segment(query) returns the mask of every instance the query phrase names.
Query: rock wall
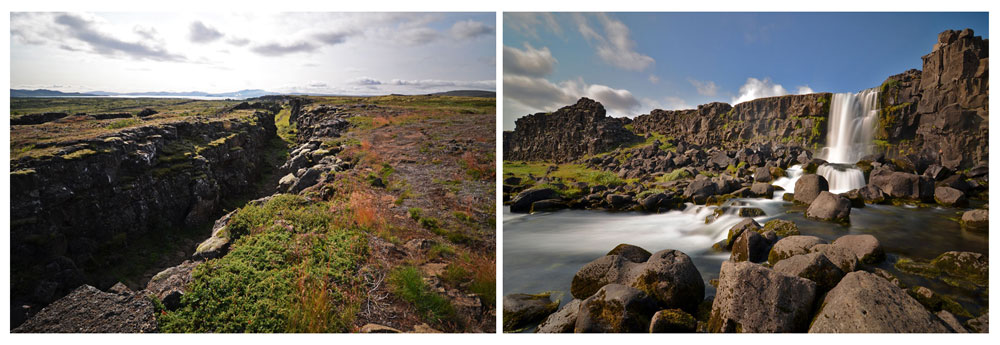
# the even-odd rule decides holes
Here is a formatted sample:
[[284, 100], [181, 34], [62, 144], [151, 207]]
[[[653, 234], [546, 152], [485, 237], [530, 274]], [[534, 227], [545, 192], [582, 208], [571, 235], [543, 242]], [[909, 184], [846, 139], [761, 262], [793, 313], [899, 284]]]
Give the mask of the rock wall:
[[247, 192], [262, 171], [265, 146], [275, 134], [272, 112], [256, 111], [253, 115], [231, 119], [197, 119], [140, 127], [74, 143], [53, 155], [37, 158], [26, 158], [11, 162], [11, 214], [12, 302], [20, 304], [46, 304], [86, 282], [104, 289], [118, 281], [106, 272], [123, 259], [118, 251], [130, 243], [155, 232], [176, 231], [211, 221], [219, 210], [221, 198]]
[[586, 156], [606, 151], [639, 139], [624, 127], [626, 123], [619, 119], [606, 116], [606, 111], [600, 103], [587, 98], [581, 98], [576, 104], [564, 107], [552, 113], [539, 113], [516, 119], [514, 131], [504, 135], [504, 160], [543, 160], [557, 162], [567, 162]]
[[729, 149], [744, 148], [753, 143], [772, 143], [778, 137], [783, 144], [815, 148], [824, 145], [831, 93], [816, 93], [804, 95], [796, 95], [762, 98], [733, 105], [718, 102], [701, 105], [696, 109], [667, 111], [658, 109], [636, 117], [632, 124], [635, 132], [641, 134], [653, 132], [689, 143], [702, 146], [715, 146]]
[[961, 31], [949, 30], [941, 33], [931, 52], [923, 57], [923, 71], [912, 70], [888, 78], [880, 87], [880, 101], [879, 126], [876, 132], [876, 140], [886, 157], [892, 159], [907, 160], [920, 172], [929, 165], [937, 164], [953, 170], [970, 168], [988, 160], [988, 40], [974, 34], [970, 28]]

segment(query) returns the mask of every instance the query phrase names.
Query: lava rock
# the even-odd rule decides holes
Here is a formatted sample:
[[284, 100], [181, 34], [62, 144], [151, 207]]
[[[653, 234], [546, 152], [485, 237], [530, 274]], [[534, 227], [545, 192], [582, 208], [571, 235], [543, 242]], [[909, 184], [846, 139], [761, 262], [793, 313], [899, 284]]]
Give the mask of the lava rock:
[[707, 330], [711, 332], [771, 333], [776, 332], [800, 332], [808, 329], [813, 301], [816, 296], [816, 283], [806, 279], [780, 273], [757, 264], [746, 262], [735, 262], [727, 261], [722, 264], [716, 298], [713, 303]]
[[825, 191], [823, 191], [814, 199], [805, 213], [806, 217], [839, 222], [849, 222], [851, 208], [849, 200], [841, 196]]
[[557, 192], [550, 188], [533, 188], [521, 192], [513, 199], [510, 205], [510, 212], [515, 213], [529, 213], [531, 210], [531, 206], [534, 202], [549, 199], [556, 199], [559, 197]]
[[830, 190], [827, 180], [822, 176], [814, 174], [804, 174], [795, 182], [794, 196], [794, 200], [801, 203], [810, 204], [819, 196], [821, 192]]
[[961, 225], [965, 228], [972, 230], [986, 230], [989, 224], [988, 221], [989, 213], [988, 215], [988, 210], [982, 209], [977, 209], [964, 212], [961, 219]]
[[948, 332], [947, 328], [918, 302], [902, 290], [887, 281], [869, 272], [859, 271], [848, 273], [837, 286], [828, 292], [819, 311], [809, 329], [809, 333], [905, 333], [928, 332]]
[[556, 312], [548, 316], [538, 327], [537, 333], [572, 333], [574, 329], [582, 300], [574, 299]]
[[934, 194], [934, 200], [939, 204], [950, 207], [964, 207], [968, 205], [968, 200], [962, 191], [949, 187], [936, 187]]
[[13, 330], [14, 333], [149, 333], [158, 330], [152, 302], [144, 295], [127, 291], [120, 293], [103, 292], [89, 285], [83, 285], [64, 297], [54, 302]]
[[799, 277], [811, 280], [817, 284], [818, 291], [821, 293], [829, 290], [836, 286], [838, 282], [842, 279], [845, 273], [838, 266], [834, 264], [822, 253], [810, 253], [804, 254], [796, 255], [781, 261], [774, 265], [774, 270], [780, 273]]
[[772, 244], [760, 234], [754, 231], [743, 231], [736, 240], [733, 245], [730, 260], [736, 262], [744, 261], [757, 262], [761, 262], [767, 260], [768, 253]]
[[652, 254], [649, 259], [642, 263], [635, 263], [619, 255], [606, 255], [587, 264], [576, 273], [571, 284], [571, 293], [575, 298], [584, 299], [592, 295], [603, 286], [610, 284], [621, 284], [637, 288], [647, 293], [665, 308], [679, 308], [693, 311], [704, 296], [704, 283], [700, 273], [686, 254], [675, 250], [664, 250]]
[[519, 293], [504, 296], [503, 301], [503, 324], [505, 332], [512, 332], [520, 329], [532, 323], [542, 320], [550, 314], [556, 311], [559, 305], [558, 301], [551, 301], [549, 294], [542, 294], [534, 295]]
[[691, 315], [679, 309], [667, 309], [658, 311], [653, 316], [650, 325], [649, 333], [694, 333], [697, 326], [697, 320]]
[[586, 299], [581, 303], [574, 329], [575, 333], [636, 333], [649, 331], [650, 318], [657, 310], [657, 304], [655, 300], [642, 291], [638, 289], [618, 284], [608, 284]]
[[620, 244], [606, 254], [607, 255], [619, 255], [628, 260], [637, 263], [645, 263], [653, 254], [640, 247], [628, 244]]
[[835, 246], [841, 247], [856, 256], [858, 261], [868, 264], [874, 264], [882, 261], [885, 257], [884, 251], [879, 242], [874, 236], [866, 234], [860, 235], [847, 235], [840, 237], [831, 244]]

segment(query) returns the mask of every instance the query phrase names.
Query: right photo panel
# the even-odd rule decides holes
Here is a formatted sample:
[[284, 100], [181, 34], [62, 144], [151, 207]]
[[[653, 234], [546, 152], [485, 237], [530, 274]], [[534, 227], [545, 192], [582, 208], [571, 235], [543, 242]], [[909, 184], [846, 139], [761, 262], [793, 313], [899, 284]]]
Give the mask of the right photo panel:
[[507, 13], [503, 14], [502, 163], [502, 331], [549, 333], [833, 333], [988, 332], [988, 178], [989, 20], [987, 12], [645, 13]]

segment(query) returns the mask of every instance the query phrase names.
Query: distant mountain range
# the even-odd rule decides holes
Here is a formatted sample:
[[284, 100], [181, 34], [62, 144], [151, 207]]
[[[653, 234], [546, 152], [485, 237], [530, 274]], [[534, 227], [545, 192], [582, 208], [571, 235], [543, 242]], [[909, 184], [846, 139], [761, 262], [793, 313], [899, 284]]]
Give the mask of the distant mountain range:
[[[117, 96], [140, 97], [144, 96], [149, 97], [176, 97], [180, 98], [191, 97], [202, 97], [223, 98], [242, 99], [259, 97], [269, 95], [284, 95], [281, 93], [268, 91], [257, 89], [251, 89], [225, 93], [210, 93], [198, 91], [182, 92], [145, 92], [123, 93], [99, 91], [95, 91], [83, 93], [75, 92], [65, 92], [43, 89], [30, 90], [24, 89], [10, 89], [10, 98], [45, 97], [97, 97], [104, 96], [113, 97]], [[457, 90], [445, 92], [433, 93], [430, 95], [478, 97], [496, 97], [496, 92], [492, 91], [470, 90]], [[335, 96], [328, 94], [298, 93], [289, 93], [299, 95], [328, 96]]]

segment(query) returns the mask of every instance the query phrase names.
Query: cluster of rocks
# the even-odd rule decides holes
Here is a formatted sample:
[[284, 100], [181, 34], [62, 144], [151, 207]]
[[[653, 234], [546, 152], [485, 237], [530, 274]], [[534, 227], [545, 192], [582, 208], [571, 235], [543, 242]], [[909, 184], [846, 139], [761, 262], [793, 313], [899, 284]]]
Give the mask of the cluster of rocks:
[[11, 118], [9, 123], [13, 126], [18, 125], [34, 125], [54, 121], [68, 116], [70, 114], [59, 112], [48, 112], [46, 113], [27, 114]]
[[290, 158], [279, 170], [283, 172], [291, 171], [280, 179], [277, 189], [278, 193], [298, 193], [309, 187], [325, 182], [331, 181], [335, 173], [349, 168], [350, 164], [341, 160], [336, 154], [342, 150], [342, 146], [335, 146], [324, 149], [324, 142], [313, 140], [299, 146], [290, 153]]
[[605, 109], [599, 102], [586, 98], [581, 98], [576, 104], [564, 107], [552, 113], [539, 113], [522, 117], [516, 120], [514, 131], [503, 132], [503, 154], [505, 160], [541, 160], [557, 162], [568, 162], [585, 156], [607, 151], [638, 139], [635, 135], [624, 127], [627, 119], [607, 117]]
[[[539, 333], [600, 332], [804, 332], [827, 333], [888, 332], [988, 332], [988, 313], [975, 317], [949, 298], [922, 286], [906, 289], [891, 272], [875, 267], [887, 258], [878, 240], [870, 235], [845, 235], [830, 243], [814, 236], [790, 235], [783, 238], [748, 219], [730, 229], [731, 259], [723, 262], [718, 279], [711, 282], [716, 288], [716, 296], [705, 298], [702, 277], [687, 255], [675, 250], [665, 250], [652, 254], [639, 247], [623, 244], [579, 270], [573, 280], [571, 290], [574, 299], [560, 309], [547, 295], [512, 294], [504, 297], [504, 330], [510, 332], [536, 325]], [[979, 253], [954, 252], [942, 254], [936, 262], [963, 276], [982, 277], [988, 272], [988, 260]]]
[[[131, 128], [99, 137], [61, 143], [54, 154], [40, 157], [27, 157], [12, 161], [11, 198], [12, 309], [18, 311], [17, 319], [23, 319], [25, 313], [65, 295], [85, 283], [106, 289], [119, 281], [105, 269], [123, 260], [120, 248], [155, 231], [172, 231], [212, 221], [224, 195], [237, 195], [249, 188], [264, 168], [263, 151], [276, 131], [272, 121], [273, 113], [257, 112], [239, 119], [186, 119], [175, 122]], [[193, 142], [206, 143], [198, 149]]]

